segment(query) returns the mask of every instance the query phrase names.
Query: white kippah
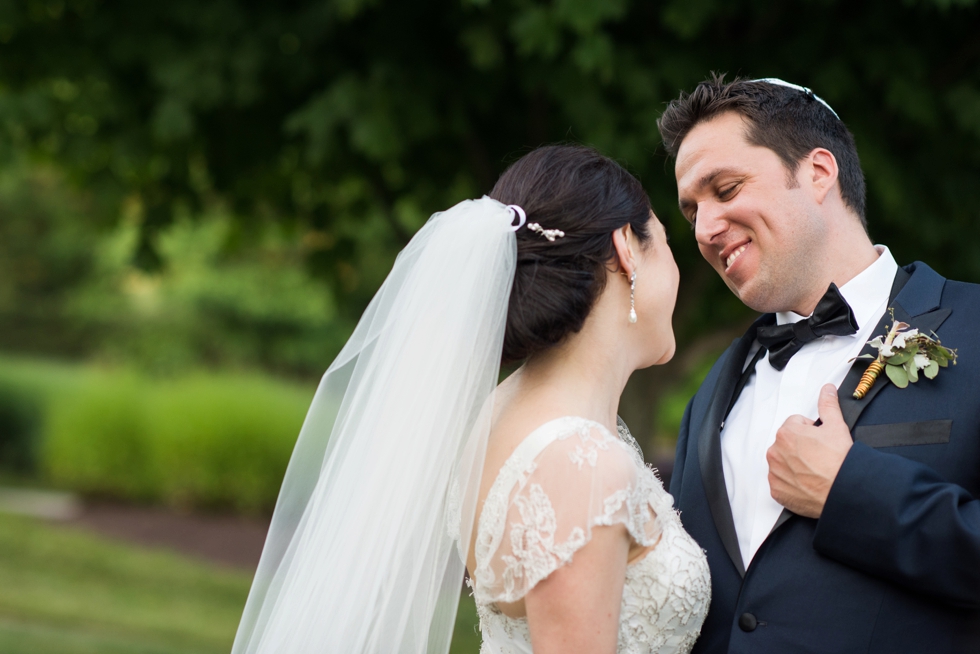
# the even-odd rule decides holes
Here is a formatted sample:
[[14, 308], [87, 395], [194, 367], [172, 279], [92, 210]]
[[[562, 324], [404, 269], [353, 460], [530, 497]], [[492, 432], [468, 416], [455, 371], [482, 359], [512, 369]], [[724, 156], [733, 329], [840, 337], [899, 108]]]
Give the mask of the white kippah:
[[828, 103], [814, 93], [808, 88], [791, 83], [785, 81], [777, 78], [762, 78], [747, 81], [752, 82], [761, 82], [789, 88], [800, 91], [811, 96], [826, 107], [839, 121], [840, 119], [838, 115]]

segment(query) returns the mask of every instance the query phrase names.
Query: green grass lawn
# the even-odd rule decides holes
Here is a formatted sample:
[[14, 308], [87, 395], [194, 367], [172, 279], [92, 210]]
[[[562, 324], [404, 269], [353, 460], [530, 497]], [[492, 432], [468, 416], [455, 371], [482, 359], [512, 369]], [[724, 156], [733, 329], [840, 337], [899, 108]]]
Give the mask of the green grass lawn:
[[[205, 654], [229, 652], [250, 584], [250, 574], [212, 565], [175, 554], [118, 543], [75, 529], [42, 523], [31, 519], [0, 515], [0, 651], [4, 654]], [[452, 649], [452, 654], [476, 654], [480, 648], [472, 599], [463, 593]]]

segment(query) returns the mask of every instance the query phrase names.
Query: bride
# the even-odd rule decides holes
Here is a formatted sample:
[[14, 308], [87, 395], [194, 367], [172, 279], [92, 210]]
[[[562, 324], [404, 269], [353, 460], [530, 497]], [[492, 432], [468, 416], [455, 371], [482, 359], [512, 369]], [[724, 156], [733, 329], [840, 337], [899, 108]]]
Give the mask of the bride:
[[[663, 230], [639, 182], [613, 161], [584, 146], [546, 146], [529, 153], [504, 172], [489, 197], [465, 202], [432, 217], [401, 254], [343, 350], [325, 374], [294, 449], [232, 653], [444, 653], [448, 650], [465, 566], [480, 617], [484, 653], [537, 652], [689, 653], [708, 609], [710, 589], [705, 555], [684, 530], [667, 494], [616, 414], [620, 395], [633, 370], [669, 361], [675, 349], [671, 320], [679, 276]], [[524, 364], [497, 386], [501, 361]]]

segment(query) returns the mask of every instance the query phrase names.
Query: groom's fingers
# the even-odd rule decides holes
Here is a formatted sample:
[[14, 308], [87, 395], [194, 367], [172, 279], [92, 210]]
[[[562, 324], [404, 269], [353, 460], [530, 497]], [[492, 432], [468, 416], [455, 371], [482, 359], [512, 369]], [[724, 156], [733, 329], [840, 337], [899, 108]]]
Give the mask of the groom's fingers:
[[779, 503], [795, 513], [808, 517], [816, 518], [820, 516], [834, 480], [853, 442], [848, 428], [842, 416], [835, 387], [828, 384], [821, 389], [818, 399], [818, 410], [822, 424], [816, 426], [813, 422], [799, 415], [790, 416], [777, 431], [775, 441], [766, 453], [769, 466], [769, 480], [772, 497]]
[[837, 392], [837, 388], [831, 384], [825, 384], [820, 391], [818, 399], [818, 413], [822, 424], [838, 426], [845, 424], [840, 407]]
[[804, 426], [809, 426], [814, 424], [814, 421], [809, 419], [804, 416], [798, 414], [789, 416], [784, 423], [784, 427], [788, 425], [791, 426], [799, 425]]

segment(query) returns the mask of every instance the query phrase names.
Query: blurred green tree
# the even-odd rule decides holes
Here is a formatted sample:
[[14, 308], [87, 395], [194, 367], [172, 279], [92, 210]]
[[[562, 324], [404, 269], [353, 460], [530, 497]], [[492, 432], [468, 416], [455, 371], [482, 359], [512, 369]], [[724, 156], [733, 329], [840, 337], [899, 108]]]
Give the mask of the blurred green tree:
[[[181, 209], [173, 221], [153, 232], [153, 243], [160, 265], [149, 271], [137, 265], [144, 212], [138, 195], [130, 197], [110, 213], [122, 217], [117, 221], [96, 220], [107, 211], [94, 205], [91, 195], [69, 188], [59, 170], [47, 167], [20, 165], [0, 171], [0, 334], [0, 343], [7, 352], [29, 352], [68, 357], [91, 355], [116, 364], [131, 364], [157, 372], [174, 373], [203, 365], [227, 368], [262, 368], [274, 372], [312, 378], [319, 375], [346, 338], [350, 325], [337, 318], [333, 290], [325, 280], [314, 277], [303, 263], [310, 239], [297, 239], [288, 226], [268, 222], [252, 226], [250, 239], [240, 239], [241, 225], [217, 204], [192, 217]], [[5, 398], [0, 388], [0, 404], [19, 405], [16, 397]], [[5, 414], [0, 405], [0, 432], [4, 432]]]
[[[56, 162], [99, 198], [138, 198], [141, 208], [134, 263], [149, 272], [167, 264], [157, 234], [181, 215], [202, 215], [221, 202], [237, 225], [227, 246], [262, 237], [268, 223], [287, 226], [302, 243], [306, 267], [333, 287], [338, 320], [351, 324], [383, 277], [395, 253], [431, 212], [487, 191], [502, 168], [534, 145], [565, 139], [589, 143], [623, 162], [642, 179], [673, 235], [683, 282], [676, 323], [682, 348], [707, 353], [750, 316], [703, 264], [676, 208], [670, 162], [663, 156], [655, 123], [664, 103], [714, 70], [753, 76], [777, 76], [812, 87], [836, 109], [855, 134], [868, 177], [871, 236], [890, 245], [900, 262], [923, 259], [946, 275], [980, 282], [980, 186], [974, 181], [980, 165], [980, 16], [976, 0], [903, 0], [766, 2], [762, 0], [665, 0], [657, 3], [622, 0], [448, 0], [408, 3], [391, 0], [323, 0], [132, 3], [104, 0], [7, 0], [0, 2], [0, 157], [30, 156]], [[693, 355], [679, 357], [671, 369], [638, 375], [629, 393], [637, 413], [628, 417], [641, 433], [650, 428], [649, 400], [663, 383], [700, 365]]]
[[125, 220], [117, 229], [101, 239], [94, 253], [95, 273], [75, 289], [65, 312], [98, 333], [96, 353], [115, 363], [133, 363], [157, 372], [176, 372], [204, 364], [224, 368], [260, 367], [276, 373], [316, 377], [347, 338], [346, 326], [336, 320], [332, 289], [321, 279], [313, 278], [303, 266], [303, 244], [267, 225], [262, 239], [231, 250], [225, 246], [234, 236], [235, 224], [228, 215], [212, 211], [192, 221], [186, 216], [157, 231], [155, 242], [162, 264], [159, 270], [148, 272], [132, 264], [140, 236], [139, 223]]
[[29, 347], [49, 354], [68, 355], [84, 351], [95, 335], [79, 323], [61, 319], [79, 281], [92, 274], [91, 252], [97, 241], [100, 228], [98, 215], [115, 214], [115, 209], [95, 206], [90, 198], [67, 187], [60, 172], [50, 166], [28, 166], [17, 164], [0, 170], [0, 341], [7, 350]]

